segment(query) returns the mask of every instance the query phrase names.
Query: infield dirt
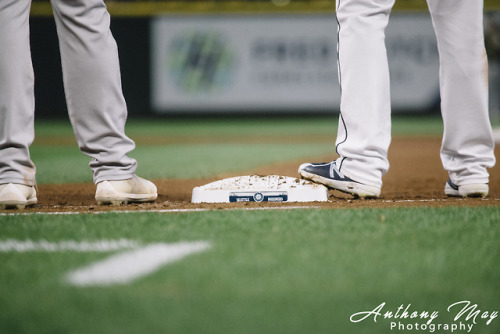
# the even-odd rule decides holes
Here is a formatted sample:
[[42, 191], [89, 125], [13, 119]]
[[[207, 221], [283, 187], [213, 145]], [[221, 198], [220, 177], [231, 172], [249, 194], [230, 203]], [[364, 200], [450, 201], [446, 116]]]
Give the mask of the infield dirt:
[[[442, 167], [439, 153], [441, 142], [439, 137], [413, 137], [400, 137], [393, 139], [389, 152], [390, 170], [383, 180], [382, 193], [380, 199], [368, 200], [355, 199], [351, 196], [337, 191], [330, 191], [330, 201], [320, 203], [259, 203], [195, 204], [190, 203], [193, 188], [226, 177], [257, 174], [262, 175], [277, 175], [298, 177], [297, 169], [302, 160], [270, 165], [250, 170], [245, 170], [235, 173], [218, 175], [212, 178], [196, 179], [165, 179], [153, 180], [158, 188], [158, 199], [153, 203], [116, 206], [98, 206], [94, 198], [95, 187], [92, 183], [78, 184], [38, 185], [38, 205], [18, 212], [64, 212], [71, 211], [86, 212], [132, 210], [197, 209], [224, 209], [244, 207], [256, 208], [263, 207], [281, 207], [298, 206], [332, 208], [372, 208], [405, 207], [482, 206], [500, 206], [500, 168], [499, 164], [490, 170], [490, 195], [484, 199], [473, 199], [447, 198], [443, 191], [448, 176]], [[308, 162], [325, 162], [333, 160], [336, 156], [332, 155], [320, 156]], [[494, 152], [497, 157], [500, 152], [498, 146]]]

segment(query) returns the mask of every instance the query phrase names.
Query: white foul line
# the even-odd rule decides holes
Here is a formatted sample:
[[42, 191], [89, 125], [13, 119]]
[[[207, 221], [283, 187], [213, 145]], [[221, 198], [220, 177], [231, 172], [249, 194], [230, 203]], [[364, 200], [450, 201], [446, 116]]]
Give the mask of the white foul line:
[[[85, 214], [94, 215], [120, 213], [182, 213], [204, 212], [215, 211], [255, 211], [278, 210], [294, 210], [301, 209], [305, 210], [310, 209], [338, 209], [334, 207], [320, 206], [279, 206], [267, 207], [264, 206], [260, 207], [240, 207], [230, 208], [230, 207], [221, 209], [219, 208], [202, 208], [180, 209], [156, 209], [134, 210], [117, 210], [95, 211], [56, 211], [20, 212], [0, 212], [0, 216], [19, 216], [42, 215], [81, 215]], [[374, 202], [379, 201], [383, 203], [408, 203], [431, 202], [447, 202], [447, 199], [419, 199], [397, 200], [384, 200], [370, 200]], [[494, 198], [490, 199], [486, 198], [481, 201], [500, 201], [500, 198]], [[467, 200], [458, 198], [454, 201], [465, 201]]]
[[23, 241], [8, 239], [0, 242], [0, 252], [57, 252], [64, 251], [87, 252], [104, 252], [115, 251], [125, 249], [137, 248], [141, 245], [134, 241], [124, 239], [116, 240], [100, 240], [91, 242], [87, 241], [78, 242], [74, 241], [69, 241], [51, 242], [44, 240], [37, 241], [27, 240]]
[[211, 247], [210, 243], [202, 241], [196, 242], [183, 242], [171, 244], [153, 244], [137, 249], [114, 255], [106, 259], [68, 273], [65, 279], [71, 284], [77, 286], [96, 286], [116, 284], [125, 284], [155, 271], [167, 264], [181, 259], [191, 254], [204, 251]]
[[277, 206], [275, 207], [260, 207], [240, 208], [242, 207], [220, 209], [218, 208], [214, 209], [204, 208], [180, 209], [159, 209], [137, 210], [120, 210], [92, 211], [53, 211], [41, 212], [43, 211], [35, 212], [22, 212], [0, 213], [0, 216], [15, 216], [38, 215], [78, 215], [82, 214], [97, 215], [101, 214], [124, 213], [190, 213], [197, 212], [220, 211], [235, 211], [239, 210], [248, 211], [273, 210], [283, 210], [306, 209], [319, 209], [323, 207], [317, 206]]

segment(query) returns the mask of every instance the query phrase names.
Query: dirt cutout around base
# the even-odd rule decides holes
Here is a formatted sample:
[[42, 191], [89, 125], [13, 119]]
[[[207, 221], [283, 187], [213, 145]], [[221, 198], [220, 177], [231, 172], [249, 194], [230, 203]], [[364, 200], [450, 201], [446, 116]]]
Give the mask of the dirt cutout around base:
[[[304, 162], [328, 162], [335, 158], [334, 154], [307, 161], [296, 161], [281, 163], [235, 173], [218, 175], [212, 178], [200, 179], [167, 179], [153, 180], [158, 188], [158, 198], [154, 203], [133, 204], [117, 206], [98, 206], [94, 198], [95, 184], [72, 184], [38, 185], [38, 204], [23, 210], [4, 210], [0, 212], [14, 213], [53, 212], [80, 212], [87, 213], [107, 211], [166, 210], [217, 209], [276, 207], [284, 209], [297, 206], [310, 207], [319, 207], [327, 209], [356, 208], [424, 207], [469, 206], [500, 206], [500, 167], [498, 163], [490, 172], [490, 195], [484, 199], [475, 199], [449, 198], [444, 195], [444, 186], [449, 176], [443, 169], [439, 155], [441, 139], [436, 137], [415, 137], [393, 139], [389, 152], [390, 170], [383, 180], [384, 184], [380, 198], [370, 200], [356, 199], [352, 196], [338, 191], [330, 191], [330, 198], [329, 202], [297, 203], [244, 203], [198, 204], [191, 203], [192, 188], [227, 177], [246, 175], [277, 175], [299, 177], [297, 170], [299, 165]], [[500, 152], [500, 148], [495, 151], [496, 157]]]

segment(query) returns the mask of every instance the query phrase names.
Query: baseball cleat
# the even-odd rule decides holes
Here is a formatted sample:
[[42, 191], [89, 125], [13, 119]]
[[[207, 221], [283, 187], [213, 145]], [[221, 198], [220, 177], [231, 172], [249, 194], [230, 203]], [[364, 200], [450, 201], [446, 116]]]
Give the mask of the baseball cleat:
[[305, 163], [300, 166], [298, 170], [299, 174], [304, 178], [324, 185], [329, 188], [338, 190], [362, 198], [376, 198], [380, 196], [381, 188], [360, 183], [349, 178], [343, 175], [338, 169], [335, 161], [328, 163]]
[[126, 204], [136, 202], [153, 202], [157, 197], [157, 188], [152, 182], [134, 175], [131, 179], [103, 181], [98, 183], [95, 198], [99, 205], [107, 204], [116, 205]]
[[9, 184], [0, 184], [0, 209], [23, 209], [27, 206], [33, 205], [37, 203], [36, 191], [34, 187], [21, 184], [7, 183]]
[[489, 185], [484, 183], [468, 184], [460, 186], [454, 184], [449, 178], [445, 185], [445, 189], [444, 190], [446, 195], [452, 197], [479, 197], [483, 198], [487, 196], [489, 191]]

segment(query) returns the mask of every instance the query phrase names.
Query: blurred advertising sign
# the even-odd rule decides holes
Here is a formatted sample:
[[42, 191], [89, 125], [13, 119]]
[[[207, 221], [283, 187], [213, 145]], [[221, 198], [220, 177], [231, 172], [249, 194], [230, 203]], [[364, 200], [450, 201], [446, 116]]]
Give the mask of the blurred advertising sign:
[[430, 107], [439, 102], [439, 57], [436, 39], [429, 13], [409, 14], [403, 14], [399, 13], [391, 15], [389, 24], [386, 30], [386, 44], [389, 63], [391, 84], [391, 102], [393, 111], [418, 111]]
[[[275, 112], [314, 111], [335, 111], [339, 109], [340, 97], [337, 70], [337, 22], [334, 15], [323, 15], [312, 14], [287, 16], [166, 16], [153, 18], [151, 45], [152, 109], [160, 113], [176, 111], [206, 112], [271, 111]], [[388, 38], [387, 42], [393, 77], [393, 107], [398, 108], [421, 108], [437, 98], [437, 51], [429, 16], [414, 15], [392, 18], [387, 32]]]

